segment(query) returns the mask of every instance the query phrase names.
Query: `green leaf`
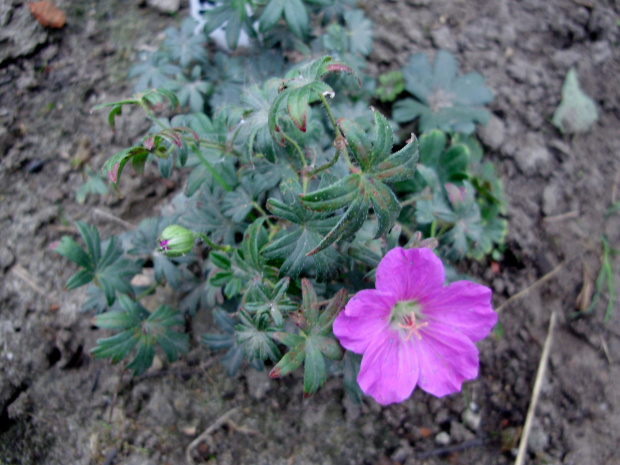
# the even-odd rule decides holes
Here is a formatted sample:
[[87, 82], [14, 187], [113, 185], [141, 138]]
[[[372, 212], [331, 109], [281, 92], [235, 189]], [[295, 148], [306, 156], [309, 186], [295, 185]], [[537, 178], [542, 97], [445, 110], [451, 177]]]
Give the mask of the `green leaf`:
[[88, 270], [81, 270], [69, 278], [69, 279], [65, 285], [65, 290], [72, 290], [82, 286], [89, 283], [93, 281], [95, 277], [95, 275], [92, 271]]
[[290, 373], [304, 363], [304, 396], [308, 396], [314, 393], [325, 383], [326, 374], [324, 356], [335, 360], [341, 359], [344, 353], [341, 347], [332, 336], [332, 328], [333, 320], [346, 303], [347, 297], [346, 289], [342, 289], [329, 301], [326, 309], [319, 313], [318, 297], [311, 283], [307, 279], [302, 279], [302, 299], [301, 316], [297, 319], [301, 322], [299, 335], [285, 332], [277, 332], [272, 335], [275, 339], [291, 348], [270, 372], [270, 377], [277, 378]]
[[101, 250], [100, 237], [97, 229], [93, 224], [92, 226], [80, 221], [76, 221], [76, 226], [86, 245], [87, 251], [94, 266], [97, 268], [101, 254]]
[[259, 19], [259, 29], [262, 34], [267, 31], [277, 24], [283, 13], [286, 0], [270, 0], [264, 10]]
[[347, 26], [350, 42], [349, 51], [354, 54], [358, 53], [364, 56], [368, 56], [371, 51], [373, 39], [373, 23], [369, 19], [365, 17], [363, 11], [357, 9], [345, 11], [344, 19]]
[[351, 174], [329, 186], [307, 194], [301, 197], [302, 206], [314, 211], [332, 213], [341, 208], [346, 208], [338, 222], [316, 248], [311, 251], [309, 255], [319, 252], [337, 241], [351, 236], [362, 227], [366, 219], [371, 205], [378, 220], [377, 237], [385, 235], [394, 224], [400, 212], [400, 205], [394, 193], [385, 183], [402, 181], [413, 177], [418, 156], [418, 142], [413, 136], [406, 146], [394, 154], [390, 154], [393, 141], [393, 134], [388, 122], [383, 116], [375, 112], [375, 141], [371, 151], [367, 138], [357, 124], [351, 121], [340, 120], [339, 125], [348, 142], [350, 148], [361, 167], [361, 174]]
[[281, 327], [284, 323], [283, 315], [298, 308], [291, 301], [286, 294], [286, 292], [291, 278], [283, 278], [272, 288], [264, 284], [259, 284], [248, 297], [244, 306], [249, 313], [265, 313], [270, 315], [276, 327]]
[[[316, 98], [318, 94], [333, 93], [333, 89], [325, 83], [320, 81], [325, 75], [335, 72], [344, 72], [356, 75], [350, 66], [343, 62], [333, 60], [331, 56], [324, 56], [303, 66], [298, 69], [298, 75], [294, 78], [283, 81], [280, 87], [280, 93], [273, 102], [268, 115], [268, 126], [272, 139], [284, 146], [282, 139], [277, 134], [281, 129], [278, 124], [279, 111], [286, 105], [289, 112], [293, 111], [291, 117], [297, 127], [305, 127], [304, 123], [307, 119], [307, 111], [311, 97]], [[293, 0], [298, 3], [302, 0]], [[287, 6], [295, 2], [289, 2]]]
[[193, 34], [197, 23], [193, 18], [186, 18], [179, 29], [170, 27], [165, 30], [166, 38], [163, 43], [163, 48], [168, 52], [171, 59], [180, 64], [182, 68], [187, 69], [190, 64], [196, 62], [202, 63], [208, 60], [205, 36], [201, 34]]
[[93, 270], [95, 266], [91, 258], [79, 245], [75, 240], [67, 236], [62, 236], [60, 243], [55, 247], [54, 251], [87, 270]]
[[126, 295], [121, 294], [119, 298], [123, 311], [115, 311], [96, 316], [94, 322], [97, 326], [110, 329], [123, 330], [116, 335], [98, 340], [97, 345], [91, 352], [96, 358], [110, 358], [112, 363], [116, 363], [128, 356], [137, 344], [136, 354], [127, 367], [134, 370], [134, 375], [139, 375], [143, 373], [151, 366], [154, 356], [156, 343], [160, 345], [171, 362], [177, 359], [179, 353], [186, 352], [189, 348], [189, 335], [170, 329], [174, 326], [182, 325], [184, 320], [179, 312], [165, 305], [161, 306], [151, 314], [138, 303], [132, 300]]
[[593, 100], [587, 95], [583, 91], [580, 86], [575, 69], [571, 68], [567, 74], [565, 81], [562, 88], [562, 100], [555, 112], [553, 117], [552, 122], [562, 133], [575, 133], [587, 131], [599, 118], [597, 109]]
[[109, 182], [115, 186], [117, 186], [120, 180], [121, 173], [126, 163], [134, 157], [138, 156], [138, 157], [147, 155], [149, 152], [144, 146], [134, 146], [133, 147], [127, 148], [116, 154], [106, 161], [101, 171], [102, 175], [107, 176]]
[[292, 32], [300, 39], [305, 39], [309, 25], [309, 17], [305, 6], [301, 0], [286, 0], [284, 7], [284, 16], [287, 23]]
[[402, 123], [420, 118], [419, 131], [424, 134], [436, 128], [446, 132], [470, 134], [475, 131], [475, 123], [486, 124], [490, 116], [489, 112], [481, 107], [492, 101], [492, 93], [484, 84], [484, 77], [474, 72], [457, 78], [458, 66], [453, 56], [445, 50], [439, 50], [436, 55], [433, 69], [424, 54], [417, 54], [412, 56], [409, 63], [402, 71], [406, 82], [405, 89], [418, 100], [404, 99], [395, 104], [393, 115], [395, 121]]
[[274, 341], [272, 335], [274, 329], [269, 326], [269, 321], [267, 316], [263, 314], [258, 314], [251, 316], [244, 312], [240, 312], [240, 323], [235, 328], [236, 335], [238, 344], [242, 346], [248, 359], [257, 358], [264, 360], [269, 359], [275, 362], [281, 359], [281, 354]]
[[280, 275], [296, 279], [304, 272], [315, 275], [318, 280], [324, 281], [334, 274], [342, 260], [337, 251], [332, 248], [327, 248], [311, 256], [306, 255], [311, 251], [316, 248], [323, 238], [338, 221], [335, 217], [328, 218], [328, 214], [310, 211], [302, 206], [299, 197], [302, 192], [301, 186], [295, 181], [282, 182], [281, 188], [284, 202], [274, 199], [269, 199], [267, 203], [268, 210], [276, 216], [292, 223], [290, 227], [278, 235], [262, 249], [263, 256], [268, 260], [284, 260], [280, 267]]

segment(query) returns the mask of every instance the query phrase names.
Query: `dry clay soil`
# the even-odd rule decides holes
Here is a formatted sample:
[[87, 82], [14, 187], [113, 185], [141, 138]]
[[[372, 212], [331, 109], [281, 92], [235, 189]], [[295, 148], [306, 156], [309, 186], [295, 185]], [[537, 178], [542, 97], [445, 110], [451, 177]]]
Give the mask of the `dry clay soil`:
[[[90, 359], [88, 352], [103, 333], [90, 327], [90, 317], [78, 311], [83, 292], [65, 293], [62, 286], [76, 269], [49, 249], [64, 234], [75, 234], [74, 220], [96, 223], [104, 235], [123, 232], [142, 217], [155, 215], [168, 196], [182, 188], [182, 178], [163, 184], [153, 169], [140, 176], [127, 173], [123, 188], [124, 197], [90, 198], [85, 206], [75, 203], [75, 192], [83, 179], [71, 162], [76, 156], [97, 170], [108, 156], [135, 140], [146, 127], [140, 114], [125, 115], [115, 136], [106, 125], [104, 114], [89, 114], [91, 106], [130, 95], [126, 74], [139, 50], [156, 47], [164, 28], [179, 21], [133, 1], [56, 0], [67, 15], [67, 26], [50, 32], [34, 22], [22, 0], [0, 0], [0, 264], [0, 464], [183, 464], [187, 447], [205, 430], [208, 434], [189, 450], [192, 462], [218, 464], [511, 464], [533, 391], [538, 365], [552, 312], [558, 315], [548, 365], [530, 435], [527, 463], [585, 465], [620, 464], [620, 310], [616, 304], [607, 323], [603, 322], [609, 291], [605, 287], [593, 313], [572, 318], [591, 294], [600, 266], [603, 234], [612, 248], [620, 246], [620, 215], [608, 208], [619, 199], [620, 143], [620, 7], [611, 0], [503, 0], [366, 2], [364, 7], [375, 23], [375, 42], [369, 71], [376, 74], [405, 64], [412, 53], [448, 49], [455, 54], [462, 70], [482, 72], [494, 93], [491, 123], [478, 132], [504, 183], [510, 224], [504, 258], [497, 267], [489, 262], [471, 263], [464, 269], [492, 288], [502, 330], [481, 343], [480, 378], [467, 384], [463, 393], [436, 400], [419, 390], [405, 403], [384, 408], [367, 398], [358, 406], [344, 395], [341, 378], [332, 378], [317, 395], [304, 401], [299, 375], [276, 381], [249, 369], [230, 379], [198, 338], [213, 325], [207, 308], [193, 322], [193, 349], [183, 360], [134, 379], [104, 361]], [[587, 133], [564, 137], [550, 124], [567, 71], [576, 67], [582, 87], [597, 103], [601, 118]], [[615, 288], [620, 288], [618, 258], [611, 257]]]

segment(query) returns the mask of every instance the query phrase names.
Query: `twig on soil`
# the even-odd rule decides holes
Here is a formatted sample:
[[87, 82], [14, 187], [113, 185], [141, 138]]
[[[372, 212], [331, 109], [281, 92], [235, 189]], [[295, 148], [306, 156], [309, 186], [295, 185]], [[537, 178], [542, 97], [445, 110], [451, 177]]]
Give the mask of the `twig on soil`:
[[151, 378], [162, 377], [170, 375], [183, 377], [184, 376], [189, 376], [197, 374], [203, 374], [208, 367], [214, 363], [215, 359], [212, 358], [198, 367], [194, 369], [178, 370], [163, 370], [144, 373], [137, 378], [138, 381]]
[[543, 218], [543, 221], [547, 223], [551, 223], [563, 221], [563, 220], [578, 217], [579, 215], [579, 211], [575, 210], [564, 213], [552, 216], [548, 216]]
[[209, 439], [211, 434], [217, 429], [224, 424], [227, 423], [231, 416], [236, 413], [239, 409], [239, 407], [235, 407], [230, 410], [221, 416], [213, 423], [209, 427], [187, 446], [186, 451], [186, 460], [189, 465], [193, 465], [194, 461], [191, 455], [192, 450], [198, 446], [202, 441]]
[[475, 439], [467, 441], [460, 444], [451, 446], [437, 448], [417, 454], [416, 453], [416, 458], [420, 460], [426, 459], [435, 456], [444, 455], [462, 451], [474, 447], [478, 447], [484, 445], [485, 441], [484, 439]]
[[95, 208], [91, 211], [95, 214], [117, 223], [124, 227], [128, 229], [135, 229], [136, 227], [135, 225], [119, 218], [111, 213], [99, 208]]
[[558, 265], [552, 270], [526, 288], [515, 294], [509, 298], [504, 302], [496, 309], [496, 313], [498, 313], [515, 300], [523, 297], [532, 290], [541, 285], [550, 279], [558, 273], [567, 262], [569, 260], [565, 260]]
[[517, 456], [515, 461], [515, 465], [523, 465], [525, 458], [527, 449], [527, 445], [539, 397], [549, 358], [552, 339], [557, 317], [556, 312], [552, 312], [547, 335], [543, 348], [530, 403], [527, 414], [525, 423], [521, 437]]
[[49, 225], [50, 229], [55, 232], [71, 234], [78, 235], [79, 233], [78, 229], [76, 227], [72, 226], [53, 225]]
[[36, 293], [43, 297], [48, 298], [50, 293], [44, 291], [41, 287], [31, 276], [27, 270], [23, 268], [19, 263], [12, 268], [13, 273], [23, 281]]
[[112, 423], [113, 412], [117, 401], [118, 393], [120, 390], [122, 382], [123, 375], [125, 371], [125, 364], [123, 361], [123, 364], [122, 368], [120, 372], [119, 378], [113, 397], [108, 420], [108, 423]]
[[612, 360], [609, 353], [608, 347], [605, 340], [602, 335], [600, 335], [601, 343], [602, 347], [608, 361], [609, 365], [612, 365]]

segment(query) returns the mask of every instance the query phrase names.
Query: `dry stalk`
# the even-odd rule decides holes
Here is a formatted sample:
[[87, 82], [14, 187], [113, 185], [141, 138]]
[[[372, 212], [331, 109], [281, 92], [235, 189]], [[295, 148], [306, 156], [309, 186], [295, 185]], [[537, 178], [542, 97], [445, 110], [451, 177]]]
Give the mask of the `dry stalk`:
[[557, 317], [555, 311], [551, 315], [547, 336], [544, 344], [538, 368], [535, 382], [521, 438], [517, 456], [515, 461], [515, 465], [523, 465], [525, 458], [527, 449], [527, 445], [537, 405], [549, 358], [552, 339]]
[[191, 455], [192, 450], [198, 446], [202, 441], [209, 439], [211, 434], [221, 426], [229, 421], [230, 417], [237, 412], [240, 408], [236, 407], [227, 412], [221, 416], [213, 423], [202, 433], [187, 446], [186, 451], [186, 460], [188, 465], [193, 465], [194, 461]]
[[496, 309], [496, 313], [498, 313], [511, 303], [523, 297], [532, 290], [541, 285], [550, 279], [558, 273], [567, 262], [567, 259], [558, 265], [552, 270], [533, 283], [529, 286], [509, 298], [504, 302]]

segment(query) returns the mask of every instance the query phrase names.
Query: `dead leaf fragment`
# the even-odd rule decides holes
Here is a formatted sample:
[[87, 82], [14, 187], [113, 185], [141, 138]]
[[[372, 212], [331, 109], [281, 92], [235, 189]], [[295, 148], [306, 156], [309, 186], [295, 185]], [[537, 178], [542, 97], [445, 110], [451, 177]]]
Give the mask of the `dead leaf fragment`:
[[32, 2], [28, 3], [31, 13], [37, 20], [41, 24], [45, 27], [54, 28], [58, 29], [63, 27], [66, 22], [65, 14], [59, 9], [49, 0], [44, 0], [37, 2]]

